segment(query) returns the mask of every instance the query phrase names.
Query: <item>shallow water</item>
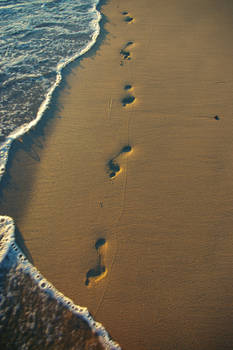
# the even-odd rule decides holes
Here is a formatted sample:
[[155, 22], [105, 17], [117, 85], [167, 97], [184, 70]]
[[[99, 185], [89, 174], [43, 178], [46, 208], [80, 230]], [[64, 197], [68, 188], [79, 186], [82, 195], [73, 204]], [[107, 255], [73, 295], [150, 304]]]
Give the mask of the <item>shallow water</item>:
[[1, 85], [0, 96], [0, 135], [2, 139], [18, 127], [35, 119], [38, 111], [52, 86], [56, 83], [58, 73], [68, 62], [81, 54], [93, 44], [99, 31], [98, 23], [100, 18], [99, 13], [96, 9], [97, 0], [47, 0], [43, 1], [33, 0], [25, 1], [19, 0], [0, 1], [0, 50], [1, 60], [0, 81]]

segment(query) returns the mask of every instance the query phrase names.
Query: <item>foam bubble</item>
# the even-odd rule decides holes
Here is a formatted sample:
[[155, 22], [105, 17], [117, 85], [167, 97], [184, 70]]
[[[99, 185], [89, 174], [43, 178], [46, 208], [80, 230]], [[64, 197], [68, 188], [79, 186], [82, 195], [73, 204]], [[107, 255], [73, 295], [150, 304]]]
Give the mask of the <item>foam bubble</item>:
[[44, 290], [47, 288], [47, 281], [45, 279], [41, 279], [39, 283], [39, 287]]
[[66, 297], [64, 297], [64, 300], [68, 306], [72, 305], [73, 304], [72, 300]]

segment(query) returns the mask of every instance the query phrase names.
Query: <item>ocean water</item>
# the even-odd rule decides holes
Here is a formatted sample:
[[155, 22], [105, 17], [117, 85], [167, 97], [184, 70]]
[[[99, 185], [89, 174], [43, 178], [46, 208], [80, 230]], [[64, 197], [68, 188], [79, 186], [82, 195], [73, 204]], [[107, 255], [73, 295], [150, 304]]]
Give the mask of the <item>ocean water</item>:
[[[9, 150], [13, 141], [25, 133], [39, 121], [48, 106], [54, 91], [62, 79], [62, 69], [69, 63], [89, 50], [94, 44], [100, 32], [99, 24], [101, 17], [97, 7], [99, 0], [0, 0], [0, 53], [1, 57], [0, 70], [0, 180], [5, 171]], [[0, 349], [22, 350], [59, 349], [120, 349], [119, 345], [112, 340], [102, 325], [94, 321], [86, 308], [76, 305], [53, 287], [27, 259], [16, 243], [14, 234], [15, 228], [13, 218], [0, 215]]]
[[0, 55], [1, 59], [0, 70], [0, 177], [4, 173], [9, 148], [12, 140], [25, 133], [38, 122], [48, 105], [54, 90], [61, 80], [61, 71], [69, 63], [89, 50], [95, 42], [100, 30], [99, 23], [101, 16], [96, 7], [99, 0], [0, 0]]
[[0, 137], [8, 135], [17, 127], [34, 119], [50, 88], [55, 84], [58, 73], [62, 67], [88, 49], [94, 42], [99, 31], [99, 22], [100, 16], [95, 7], [98, 0], [12, 0], [4, 1], [0, 0], [0, 54], [1, 58], [0, 81], [1, 86], [0, 97]]

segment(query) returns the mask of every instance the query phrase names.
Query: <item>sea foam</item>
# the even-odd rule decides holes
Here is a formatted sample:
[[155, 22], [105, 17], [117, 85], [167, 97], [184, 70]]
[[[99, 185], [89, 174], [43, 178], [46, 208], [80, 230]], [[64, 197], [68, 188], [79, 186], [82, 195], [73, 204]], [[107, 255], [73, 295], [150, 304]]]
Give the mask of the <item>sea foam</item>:
[[[54, 91], [60, 83], [62, 79], [62, 71], [67, 65], [86, 53], [95, 43], [98, 36], [100, 32], [100, 28], [99, 23], [101, 19], [101, 14], [96, 8], [96, 4], [92, 7], [92, 11], [96, 11], [96, 20], [93, 20], [91, 24], [93, 30], [93, 34], [91, 39], [84, 48], [80, 49], [75, 53], [71, 56], [67, 58], [60, 59], [56, 67], [56, 77], [55, 82], [51, 85], [38, 109], [38, 110], [34, 119], [27, 123], [24, 123], [19, 126], [14, 127], [12, 132], [7, 136], [0, 146], [0, 181], [5, 171], [10, 147], [13, 141], [24, 135], [26, 133], [33, 127], [35, 127], [38, 122], [42, 117], [49, 105]], [[20, 106], [17, 107], [20, 108]]]
[[[18, 320], [14, 314], [15, 309], [21, 310], [26, 308], [29, 300], [22, 300], [21, 296], [25, 293], [24, 288], [28, 288], [26, 293], [32, 294], [34, 299], [37, 299], [37, 303], [33, 303], [25, 315], [24, 324], [24, 332], [30, 332], [30, 326], [31, 313], [35, 312], [39, 315], [43, 299], [44, 307], [43, 313], [45, 317], [45, 308], [50, 308], [50, 313], [52, 310], [53, 314], [64, 312], [69, 312], [73, 315], [68, 318], [74, 317], [73, 323], [77, 322], [76, 317], [79, 323], [83, 323], [85, 331], [85, 323], [89, 327], [92, 333], [97, 338], [93, 342], [98, 340], [104, 349], [119, 350], [120, 346], [110, 338], [107, 332], [104, 328], [101, 323], [95, 321], [88, 311], [86, 307], [82, 307], [74, 304], [72, 300], [66, 297], [61, 293], [48, 281], [42, 275], [28, 260], [15, 241], [15, 227], [13, 219], [7, 216], [0, 216], [0, 273], [1, 277], [0, 290], [0, 331], [7, 333], [11, 332], [8, 319], [12, 319], [10, 323], [15, 322], [14, 331], [16, 330], [19, 338], [17, 341], [26, 342], [25, 334], [22, 334], [22, 339], [20, 339], [20, 329], [18, 329]], [[56, 327], [61, 328], [61, 326], [54, 315], [54, 321], [56, 321], [55, 327], [50, 332], [50, 340], [52, 343], [57, 336], [56, 331]], [[53, 323], [48, 314], [41, 326], [46, 329], [49, 322]], [[90, 342], [90, 336], [86, 336], [86, 331], [82, 337], [84, 342]], [[39, 320], [35, 320], [33, 330], [35, 333], [37, 331], [36, 324]], [[62, 327], [64, 327], [65, 320], [63, 316], [61, 320]], [[72, 338], [75, 328], [71, 332], [70, 337]], [[45, 334], [44, 343], [48, 342]], [[12, 309], [9, 316], [9, 310], [10, 306]], [[68, 330], [63, 329], [63, 333]], [[54, 305], [51, 310], [51, 304]], [[34, 341], [37, 339], [34, 335]], [[58, 304], [59, 310], [56, 309]]]

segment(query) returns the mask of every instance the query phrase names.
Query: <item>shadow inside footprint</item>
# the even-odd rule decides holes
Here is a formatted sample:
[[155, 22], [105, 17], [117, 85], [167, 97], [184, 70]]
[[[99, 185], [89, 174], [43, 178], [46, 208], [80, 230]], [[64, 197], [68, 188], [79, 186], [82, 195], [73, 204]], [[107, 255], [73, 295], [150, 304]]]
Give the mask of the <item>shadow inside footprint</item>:
[[106, 241], [106, 239], [105, 238], [101, 238], [97, 240], [95, 244], [96, 251], [97, 250], [102, 246], [105, 245]]
[[130, 54], [130, 52], [128, 51], [123, 50], [125, 49], [121, 49], [120, 53], [123, 59], [126, 60], [130, 60], [131, 59]]
[[121, 154], [122, 153], [126, 153], [131, 151], [132, 149], [133, 148], [129, 145], [127, 145], [123, 147], [120, 153]]
[[126, 45], [125, 48], [129, 46], [133, 45], [133, 41], [129, 41]]
[[[126, 50], [129, 47], [127, 46], [131, 46], [133, 43], [133, 41], [129, 41], [120, 51], [120, 54], [122, 58], [122, 60], [131, 60], [131, 55], [130, 51]], [[123, 61], [121, 61], [121, 65], [123, 65]]]
[[128, 22], [132, 22], [134, 18], [130, 16], [126, 16], [124, 20], [124, 21], [130, 23]]
[[[131, 152], [132, 151], [132, 147], [129, 145], [125, 145], [120, 151], [113, 159], [109, 160], [107, 164], [108, 164], [109, 176], [111, 178], [115, 177], [117, 174], [121, 170], [120, 166], [116, 163], [116, 159], [122, 154]], [[102, 241], [98, 241], [99, 242], [98, 244], [102, 243], [100, 242]], [[97, 250], [97, 247], [96, 248]]]
[[87, 272], [86, 277], [85, 285], [89, 286], [88, 285], [90, 284], [90, 278], [93, 278], [101, 276], [104, 272], [105, 274], [105, 266], [99, 265], [97, 266], [93, 269], [91, 269]]
[[134, 18], [130, 16], [128, 12], [127, 11], [123, 11], [122, 14], [124, 17], [125, 15], [124, 21], [127, 22], [132, 22]]
[[103, 278], [107, 271], [103, 260], [104, 260], [103, 253], [101, 250], [101, 248], [105, 245], [106, 241], [104, 238], [101, 238], [96, 241], [95, 246], [96, 252], [97, 250], [98, 259], [96, 267], [95, 267], [91, 269], [86, 273], [86, 277], [85, 284], [87, 286], [89, 285], [91, 281], [89, 280], [93, 279], [96, 281], [99, 279]]
[[112, 158], [108, 163], [108, 167], [110, 171], [109, 177], [111, 178], [117, 175], [115, 174], [120, 171], [120, 167], [117, 163], [116, 164]]
[[135, 97], [133, 95], [129, 95], [125, 97], [124, 97], [121, 102], [122, 102], [122, 105], [125, 106], [129, 104], [131, 104], [135, 101]]
[[125, 90], [129, 90], [132, 89], [132, 85], [128, 84], [127, 83], [124, 87]]

